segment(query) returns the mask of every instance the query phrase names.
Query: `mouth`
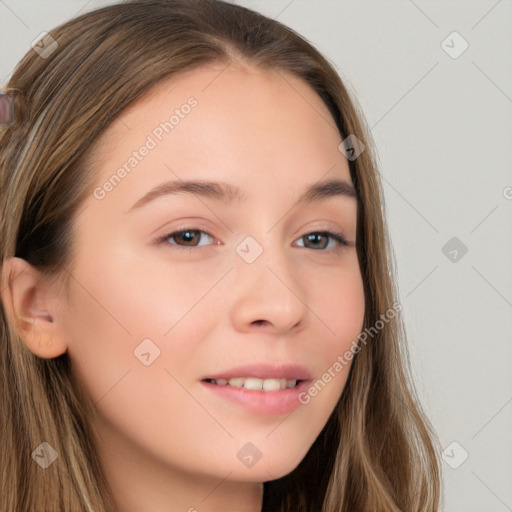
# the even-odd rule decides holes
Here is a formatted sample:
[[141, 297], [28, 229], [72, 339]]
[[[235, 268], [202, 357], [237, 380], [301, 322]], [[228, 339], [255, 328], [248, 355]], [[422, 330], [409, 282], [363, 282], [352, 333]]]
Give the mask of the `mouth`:
[[265, 378], [265, 379], [253, 377], [236, 377], [228, 379], [223, 378], [215, 379], [211, 378], [203, 379], [203, 382], [220, 386], [227, 386], [246, 389], [250, 390], [270, 392], [296, 388], [304, 380], [298, 379], [274, 378]]
[[220, 399], [220, 403], [231, 402], [236, 408], [240, 406], [253, 413], [263, 416], [273, 416], [287, 414], [301, 406], [300, 395], [306, 391], [313, 379], [313, 375], [305, 366], [297, 364], [280, 364], [259, 363], [239, 366], [212, 375], [208, 375], [200, 381], [205, 390]]

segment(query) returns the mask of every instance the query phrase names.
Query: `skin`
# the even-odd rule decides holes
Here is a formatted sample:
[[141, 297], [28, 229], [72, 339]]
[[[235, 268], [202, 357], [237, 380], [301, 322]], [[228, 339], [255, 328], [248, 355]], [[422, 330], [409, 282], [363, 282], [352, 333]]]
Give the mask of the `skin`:
[[[308, 241], [304, 235], [320, 231], [341, 232], [349, 242], [355, 243], [357, 203], [353, 197], [332, 197], [310, 205], [291, 207], [308, 185], [336, 177], [351, 183], [347, 158], [337, 149], [342, 139], [327, 108], [311, 87], [292, 75], [259, 70], [234, 62], [227, 68], [221, 63], [190, 71], [161, 84], [128, 109], [105, 131], [95, 152], [96, 183], [99, 187], [142, 145], [150, 133], [193, 95], [199, 103], [103, 200], [89, 195], [77, 215], [73, 259], [66, 289], [15, 257], [7, 266], [13, 281], [3, 296], [28, 348], [41, 357], [55, 357], [67, 351], [77, 376], [97, 405], [98, 416], [94, 421], [101, 459], [120, 512], [150, 511], [255, 512], [261, 510], [263, 482], [286, 475], [299, 464], [326, 423], [343, 390], [349, 369], [348, 365], [310, 402], [285, 415], [257, 414], [213, 394], [200, 383], [200, 379], [236, 365], [255, 362], [293, 362], [305, 365], [317, 379], [346, 351], [361, 330], [364, 313], [364, 292], [355, 246], [340, 246], [331, 238]], [[240, 186], [247, 199], [232, 204], [192, 195], [164, 196], [126, 214], [132, 205], [154, 186], [176, 179], [222, 180]], [[155, 246], [155, 240], [184, 227], [206, 232], [193, 238], [191, 251], [180, 251], [177, 244], [187, 245], [181, 236]], [[253, 237], [264, 251], [249, 265], [235, 250], [248, 235]], [[146, 367], [133, 352], [147, 337], [160, 349], [160, 356]], [[251, 441], [263, 455], [250, 469], [240, 462], [236, 453]]]

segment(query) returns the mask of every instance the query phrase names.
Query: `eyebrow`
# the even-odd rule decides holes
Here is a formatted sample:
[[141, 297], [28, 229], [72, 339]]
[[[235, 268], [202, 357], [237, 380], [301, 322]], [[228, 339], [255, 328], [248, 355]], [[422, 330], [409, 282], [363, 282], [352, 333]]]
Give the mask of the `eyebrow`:
[[[126, 213], [130, 212], [143, 206], [160, 197], [165, 196], [179, 194], [192, 194], [207, 198], [230, 203], [236, 200], [243, 201], [247, 198], [238, 186], [223, 182], [218, 182], [199, 180], [192, 180], [188, 181], [171, 181], [157, 186], [151, 190], [138, 200]], [[322, 201], [328, 198], [337, 197], [344, 197], [357, 199], [357, 195], [354, 186], [346, 181], [337, 179], [316, 183], [309, 186], [297, 200], [294, 206]]]

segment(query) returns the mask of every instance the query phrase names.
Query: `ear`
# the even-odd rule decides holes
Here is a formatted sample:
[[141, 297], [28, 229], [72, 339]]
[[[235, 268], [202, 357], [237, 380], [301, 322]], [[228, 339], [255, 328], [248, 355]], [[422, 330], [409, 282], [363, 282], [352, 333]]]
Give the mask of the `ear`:
[[5, 259], [2, 267], [1, 286], [1, 296], [8, 321], [31, 352], [39, 357], [47, 359], [56, 357], [64, 353], [67, 349], [62, 320], [59, 316], [58, 307], [60, 297], [57, 279], [46, 276], [21, 258], [14, 257]]

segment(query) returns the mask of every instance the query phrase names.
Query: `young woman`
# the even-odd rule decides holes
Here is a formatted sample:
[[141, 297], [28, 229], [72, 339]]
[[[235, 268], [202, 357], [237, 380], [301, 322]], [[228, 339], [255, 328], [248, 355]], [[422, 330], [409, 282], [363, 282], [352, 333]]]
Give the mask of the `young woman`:
[[0, 134], [1, 343], [0, 462], [0, 511], [188, 512], [426, 512], [437, 511], [441, 493], [437, 439], [418, 403], [408, 371], [405, 339], [372, 142], [362, 117], [336, 72], [321, 54], [288, 27], [245, 8], [216, 0], [133, 0], [92, 11], [55, 28], [18, 65], [4, 92], [11, 99], [16, 118]]

